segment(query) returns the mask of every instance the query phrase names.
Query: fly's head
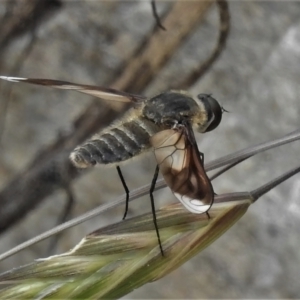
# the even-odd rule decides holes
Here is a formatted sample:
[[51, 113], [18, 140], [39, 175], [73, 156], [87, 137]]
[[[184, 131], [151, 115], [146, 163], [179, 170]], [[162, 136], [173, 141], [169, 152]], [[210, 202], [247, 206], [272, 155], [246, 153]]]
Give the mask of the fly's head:
[[208, 94], [199, 94], [197, 97], [197, 102], [199, 105], [199, 110], [194, 116], [192, 120], [193, 125], [197, 128], [197, 131], [203, 133], [211, 131], [215, 129], [220, 123], [222, 119], [222, 116], [223, 110], [221, 106], [218, 102], [217, 100], [216, 100]]

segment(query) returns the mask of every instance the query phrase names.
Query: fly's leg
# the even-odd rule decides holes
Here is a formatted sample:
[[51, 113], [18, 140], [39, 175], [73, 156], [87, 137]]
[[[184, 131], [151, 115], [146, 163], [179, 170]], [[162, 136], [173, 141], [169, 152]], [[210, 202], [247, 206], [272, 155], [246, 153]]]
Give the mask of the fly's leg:
[[124, 178], [120, 168], [118, 165], [116, 168], [121, 181], [124, 188], [126, 194], [126, 198], [125, 211], [123, 217], [123, 221], [126, 217], [128, 212], [129, 202], [129, 194], [130, 192], [127, 186]]
[[162, 256], [164, 256], [164, 254], [161, 242], [159, 231], [156, 218], [156, 213], [154, 201], [153, 192], [155, 188], [156, 183], [158, 176], [159, 171], [159, 167], [157, 164], [155, 171], [152, 181], [151, 186], [149, 193], [150, 195], [151, 205], [153, 217], [153, 221], [155, 228], [159, 245]]

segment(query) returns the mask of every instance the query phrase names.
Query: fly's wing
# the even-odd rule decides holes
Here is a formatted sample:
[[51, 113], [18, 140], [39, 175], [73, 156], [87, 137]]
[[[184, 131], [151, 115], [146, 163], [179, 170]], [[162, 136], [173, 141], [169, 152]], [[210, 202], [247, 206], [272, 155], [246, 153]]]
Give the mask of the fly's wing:
[[205, 172], [198, 148], [194, 136], [192, 129], [189, 125], [178, 128], [165, 130], [158, 133], [151, 137], [150, 141], [153, 147], [157, 162], [164, 178], [167, 184], [176, 196], [188, 210], [194, 213], [200, 214], [208, 211], [212, 204], [214, 199], [214, 192], [210, 181]]
[[145, 100], [146, 98], [142, 96], [128, 93], [120, 91], [110, 88], [81, 84], [73, 83], [65, 81], [46, 79], [24, 78], [14, 77], [0, 76], [0, 79], [9, 81], [14, 82], [22, 82], [32, 84], [41, 85], [54, 88], [67, 90], [71, 90], [79, 92], [93, 96], [99, 98], [106, 100], [124, 102], [140, 102]]

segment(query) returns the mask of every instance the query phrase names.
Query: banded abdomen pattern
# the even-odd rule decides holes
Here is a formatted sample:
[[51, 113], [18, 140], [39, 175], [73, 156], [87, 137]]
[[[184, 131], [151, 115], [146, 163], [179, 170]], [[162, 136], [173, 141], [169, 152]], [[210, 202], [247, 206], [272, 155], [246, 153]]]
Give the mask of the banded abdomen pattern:
[[75, 166], [83, 168], [98, 164], [108, 164], [121, 162], [129, 159], [150, 148], [149, 138], [160, 130], [159, 126], [148, 120], [142, 117], [136, 117], [136, 118], [126, 122], [121, 122], [118, 126], [114, 126], [96, 135], [90, 140], [78, 147], [71, 153], [70, 157]]

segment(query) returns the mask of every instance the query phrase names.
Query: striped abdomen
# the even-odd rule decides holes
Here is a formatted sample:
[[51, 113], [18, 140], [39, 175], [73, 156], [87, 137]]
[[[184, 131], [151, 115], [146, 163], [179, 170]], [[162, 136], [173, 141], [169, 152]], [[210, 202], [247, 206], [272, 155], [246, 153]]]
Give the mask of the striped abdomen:
[[152, 147], [150, 146], [149, 138], [160, 130], [159, 126], [148, 120], [142, 117], [138, 117], [129, 121], [122, 123], [118, 126], [114, 126], [96, 135], [84, 144], [78, 147], [71, 153], [70, 157], [75, 166], [82, 168], [94, 165], [97, 163], [102, 164], [118, 163], [129, 159]]

